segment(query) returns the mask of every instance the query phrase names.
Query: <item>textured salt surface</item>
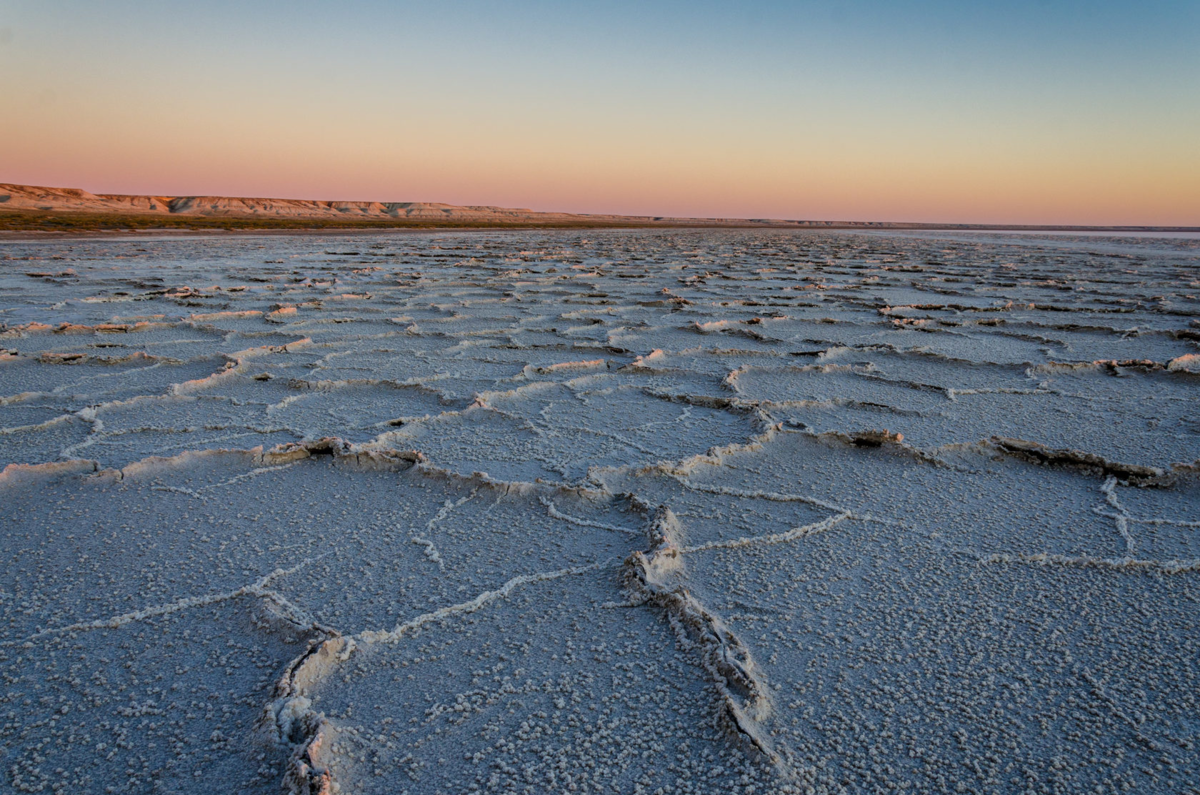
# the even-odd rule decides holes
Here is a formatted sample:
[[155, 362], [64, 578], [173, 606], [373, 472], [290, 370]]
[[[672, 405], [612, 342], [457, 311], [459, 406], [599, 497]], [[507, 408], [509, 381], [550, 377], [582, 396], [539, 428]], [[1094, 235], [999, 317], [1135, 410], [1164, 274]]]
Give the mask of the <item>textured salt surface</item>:
[[1191, 792], [1200, 776], [1200, 410], [1200, 242], [1188, 239], [643, 230], [0, 243], [0, 551], [9, 562], [0, 576], [0, 788], [16, 792], [595, 793], [958, 792]]

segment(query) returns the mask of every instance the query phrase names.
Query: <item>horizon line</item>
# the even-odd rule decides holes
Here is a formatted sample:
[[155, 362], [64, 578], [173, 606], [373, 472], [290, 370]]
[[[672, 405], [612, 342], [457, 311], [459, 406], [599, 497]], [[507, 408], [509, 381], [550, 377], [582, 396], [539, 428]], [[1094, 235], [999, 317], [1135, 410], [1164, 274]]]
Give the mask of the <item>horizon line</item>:
[[[567, 226], [575, 219], [610, 227], [621, 225], [664, 228], [736, 227], [821, 229], [888, 229], [984, 231], [1083, 231], [1200, 233], [1200, 225], [957, 222], [838, 219], [834, 220], [716, 216], [684, 216], [538, 210], [489, 204], [459, 204], [422, 200], [399, 201], [220, 195], [209, 193], [182, 194], [93, 192], [88, 189], [0, 182], [0, 217], [101, 216], [184, 219], [313, 222], [345, 220], [349, 227], [392, 221], [399, 225], [435, 225], [439, 220], [455, 226], [472, 225]], [[196, 201], [214, 200], [208, 211], [196, 208]], [[108, 206], [89, 206], [95, 200], [100, 202]], [[79, 202], [81, 206], [70, 206], [71, 199]]]

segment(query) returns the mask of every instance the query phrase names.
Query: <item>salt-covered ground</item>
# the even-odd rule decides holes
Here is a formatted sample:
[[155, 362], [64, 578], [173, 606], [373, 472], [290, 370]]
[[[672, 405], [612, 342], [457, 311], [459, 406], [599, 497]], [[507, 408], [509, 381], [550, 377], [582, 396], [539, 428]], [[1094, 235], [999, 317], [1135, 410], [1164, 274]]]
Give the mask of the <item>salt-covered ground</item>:
[[1200, 776], [1200, 246], [1197, 239], [713, 231], [577, 232], [573, 231], [0, 242], [0, 591], [0, 789], [18, 792], [306, 792], [379, 793], [1194, 792]]

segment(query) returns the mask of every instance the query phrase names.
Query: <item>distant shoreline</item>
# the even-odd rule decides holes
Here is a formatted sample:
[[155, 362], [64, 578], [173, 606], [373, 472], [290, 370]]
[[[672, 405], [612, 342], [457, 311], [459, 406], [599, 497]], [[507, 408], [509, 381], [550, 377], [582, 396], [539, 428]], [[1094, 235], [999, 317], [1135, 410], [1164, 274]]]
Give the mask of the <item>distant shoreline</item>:
[[595, 221], [543, 221], [538, 219], [503, 221], [475, 220], [407, 220], [345, 219], [236, 216], [176, 216], [12, 210], [0, 208], [0, 238], [9, 239], [16, 236], [36, 238], [96, 234], [107, 236], [158, 233], [353, 233], [399, 231], [605, 230], [626, 229], [742, 229], [816, 231], [928, 231], [1054, 233], [1169, 233], [1200, 234], [1200, 226], [1132, 226], [953, 224], [883, 222], [827, 222], [684, 219], [645, 221], [636, 218]]
[[9, 238], [15, 234], [59, 235], [184, 232], [370, 232], [391, 230], [614, 229], [767, 229], [780, 230], [1052, 232], [1127, 233], [1200, 233], [1200, 226], [980, 224], [667, 217], [561, 213], [486, 206], [460, 206], [423, 202], [387, 202], [324, 201], [207, 196], [172, 197], [116, 194], [93, 194], [80, 189], [43, 187], [0, 183], [0, 237]]
[[153, 236], [298, 235], [351, 235], [389, 233], [518, 231], [723, 230], [877, 232], [1002, 232], [1031, 234], [1072, 233], [1106, 235], [1137, 234], [1171, 234], [1200, 235], [1200, 227], [975, 225], [882, 223], [876, 224], [779, 224], [719, 222], [665, 223], [559, 223], [415, 222], [373, 223], [353, 222], [331, 223], [315, 220], [273, 222], [269, 219], [239, 218], [185, 218], [129, 217], [109, 218], [101, 215], [44, 213], [37, 215], [0, 210], [0, 241], [41, 240], [68, 238], [141, 238]]

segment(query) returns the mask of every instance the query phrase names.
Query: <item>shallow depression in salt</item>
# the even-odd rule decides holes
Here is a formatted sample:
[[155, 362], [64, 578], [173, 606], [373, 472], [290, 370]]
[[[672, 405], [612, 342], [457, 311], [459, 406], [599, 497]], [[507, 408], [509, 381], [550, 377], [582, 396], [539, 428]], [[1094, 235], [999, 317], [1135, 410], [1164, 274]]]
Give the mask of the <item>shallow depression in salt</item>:
[[0, 790], [18, 792], [471, 793], [1191, 792], [1200, 769], [1200, 240], [1185, 238], [749, 231], [653, 230], [79, 239], [0, 242], [0, 555]]

